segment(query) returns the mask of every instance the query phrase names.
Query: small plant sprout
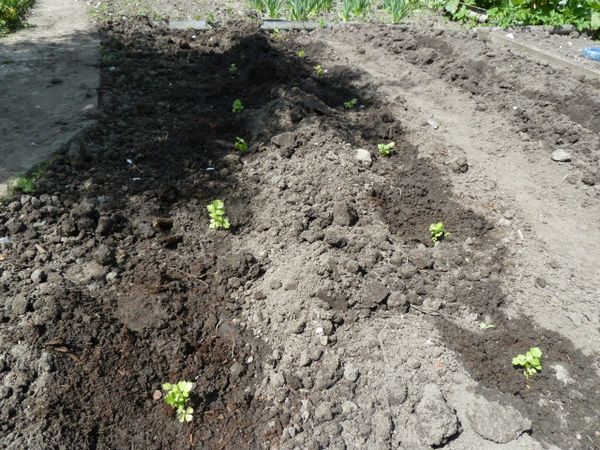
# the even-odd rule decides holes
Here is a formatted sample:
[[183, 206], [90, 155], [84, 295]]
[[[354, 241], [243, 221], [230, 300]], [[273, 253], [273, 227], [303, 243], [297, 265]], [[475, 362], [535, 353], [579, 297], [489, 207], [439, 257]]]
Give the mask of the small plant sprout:
[[382, 143], [378, 144], [378, 148], [380, 155], [386, 157], [391, 155], [395, 150], [395, 142], [391, 142], [386, 144]]
[[296, 53], [297, 57], [301, 58], [305, 58], [306, 54], [305, 50], [300, 50]]
[[431, 224], [429, 228], [432, 240], [434, 243], [444, 239], [450, 236], [450, 233], [446, 231], [444, 222], [436, 222], [438, 223]]
[[354, 98], [348, 101], [343, 104], [346, 109], [353, 109], [357, 106], [358, 102], [358, 98]]
[[543, 354], [539, 347], [533, 347], [525, 354], [520, 354], [513, 358], [512, 361], [513, 366], [519, 366], [524, 368], [523, 374], [528, 378], [536, 374], [542, 370], [542, 366], [541, 359]]
[[324, 77], [327, 72], [328, 71], [321, 66], [322, 65], [318, 65], [314, 67], [316, 73], [318, 77]]
[[229, 229], [231, 225], [229, 220], [226, 215], [224, 204], [222, 200], [216, 199], [206, 206], [209, 212], [210, 219], [210, 228], [215, 229]]
[[247, 142], [242, 138], [238, 137], [236, 137], [234, 148], [239, 151], [239, 152], [244, 153], [248, 150], [249, 146]]
[[162, 385], [162, 389], [166, 391], [164, 402], [176, 410], [177, 417], [180, 422], [191, 422], [193, 418], [193, 408], [187, 406], [190, 398], [190, 393], [194, 386], [192, 382], [186, 381], [180, 381], [175, 384], [166, 383]]
[[34, 177], [20, 176], [13, 182], [12, 188], [26, 194], [31, 194], [37, 192], [37, 188]]
[[235, 99], [232, 105], [232, 112], [238, 114], [236, 113], [240, 113], [244, 110], [244, 106], [241, 100], [239, 99]]
[[229, 65], [229, 73], [233, 75], [237, 74], [239, 72], [239, 68], [238, 68], [237, 64], [233, 63]]

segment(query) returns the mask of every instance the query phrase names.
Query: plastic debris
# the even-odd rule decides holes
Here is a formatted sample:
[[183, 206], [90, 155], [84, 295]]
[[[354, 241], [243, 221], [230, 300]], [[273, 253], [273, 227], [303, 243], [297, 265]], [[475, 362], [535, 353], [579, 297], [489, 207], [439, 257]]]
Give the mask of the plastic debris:
[[582, 50], [582, 55], [587, 58], [595, 61], [599, 61], [600, 63], [600, 47], [587, 47], [583, 49]]

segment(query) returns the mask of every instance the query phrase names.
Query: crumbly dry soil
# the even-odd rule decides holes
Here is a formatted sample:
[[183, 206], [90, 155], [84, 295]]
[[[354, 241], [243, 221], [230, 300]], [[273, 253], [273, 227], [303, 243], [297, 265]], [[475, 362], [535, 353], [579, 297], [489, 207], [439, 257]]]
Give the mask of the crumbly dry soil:
[[[600, 102], [597, 83], [573, 78], [461, 32], [403, 30], [380, 26], [285, 34], [274, 37], [241, 22], [233, 31], [176, 32], [135, 21], [108, 25], [104, 31], [98, 125], [55, 155], [35, 196], [20, 195], [0, 211], [0, 233], [12, 242], [1, 246], [0, 407], [1, 447], [17, 449], [91, 448], [462, 449], [600, 448], [600, 401], [599, 208]], [[179, 424], [157, 391], [163, 381], [194, 380], [194, 422]], [[543, 372], [527, 380], [511, 363], [512, 357], [534, 346], [544, 350]], [[230, 231], [209, 229], [206, 205], [215, 198], [223, 199], [233, 225]], [[427, 227], [443, 219], [452, 236], [433, 246]], [[395, 141], [397, 151], [388, 158], [378, 155], [377, 143]], [[569, 151], [572, 161], [559, 163], [550, 158], [557, 147]], [[236, 137], [246, 138], [251, 150], [241, 155], [232, 149]], [[245, 111], [232, 114], [232, 102], [240, 98]], [[342, 107], [352, 97], [359, 100], [355, 110]], [[328, 71], [320, 78], [313, 69], [318, 63]]]

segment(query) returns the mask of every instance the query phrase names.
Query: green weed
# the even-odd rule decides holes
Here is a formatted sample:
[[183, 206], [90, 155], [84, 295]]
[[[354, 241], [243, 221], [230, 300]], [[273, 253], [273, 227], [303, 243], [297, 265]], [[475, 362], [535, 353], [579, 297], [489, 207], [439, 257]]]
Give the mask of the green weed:
[[327, 72], [328, 71], [321, 66], [322, 65], [318, 65], [314, 67], [316, 73], [319, 78], [320, 78], [324, 77]]
[[15, 30], [24, 26], [24, 18], [28, 11], [33, 6], [34, 0], [0, 0], [0, 35]]
[[396, 24], [400, 22], [412, 12], [419, 4], [419, 0], [384, 0], [384, 8], [390, 15], [393, 23]]

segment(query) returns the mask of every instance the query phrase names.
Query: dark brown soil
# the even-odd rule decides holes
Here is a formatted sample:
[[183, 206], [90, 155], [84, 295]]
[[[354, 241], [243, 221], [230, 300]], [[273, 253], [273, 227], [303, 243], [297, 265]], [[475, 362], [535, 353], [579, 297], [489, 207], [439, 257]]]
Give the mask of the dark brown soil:
[[[329, 289], [313, 286], [313, 296], [332, 306], [335, 326], [357, 324], [390, 313], [399, 314], [373, 286], [379, 276], [376, 268], [385, 266], [385, 284], [405, 294], [411, 306], [409, 316], [421, 314], [431, 296], [442, 300], [443, 307], [431, 316], [447, 347], [455, 351], [485, 396], [506, 400], [533, 421], [532, 437], [563, 448], [591, 448], [600, 444], [593, 419], [598, 408], [600, 381], [585, 356], [564, 338], [521, 319], [508, 319], [502, 309], [507, 298], [502, 289], [508, 256], [491, 223], [453, 198], [446, 170], [429, 159], [421, 158], [394, 113], [394, 104], [356, 68], [337, 66], [322, 79], [315, 75], [313, 65], [327, 62], [327, 50], [314, 43], [306, 60], [295, 56], [304, 33], [280, 40], [242, 23], [233, 31], [210, 31], [200, 35], [169, 31], [140, 22], [108, 25], [104, 32], [99, 124], [53, 159], [35, 197], [23, 197], [5, 207], [0, 216], [0, 233], [13, 241], [2, 262], [3, 331], [1, 373], [6, 380], [0, 407], [5, 448], [62, 448], [208, 448], [213, 449], [278, 448], [283, 429], [298, 416], [305, 392], [297, 379], [286, 377], [287, 392], [275, 407], [264, 391], [263, 372], [273, 362], [269, 345], [256, 337], [241, 314], [245, 304], [238, 296], [253, 290], [274, 263], [262, 252], [240, 252], [232, 242], [247, 235], [279, 240], [283, 247], [326, 242], [327, 256], [359, 260], [360, 266], [346, 286], [335, 263], [320, 272]], [[439, 35], [414, 37], [396, 29], [394, 42], [412, 58], [476, 94], [483, 84], [494, 84], [494, 69], [489, 64], [455, 59]], [[336, 230], [335, 190], [357, 210], [374, 209], [391, 234], [379, 242], [374, 237], [339, 239], [328, 231]], [[397, 153], [389, 158], [375, 156], [372, 166], [356, 166], [346, 178], [335, 178], [336, 164], [324, 158], [317, 142], [349, 142], [352, 148], [370, 148], [381, 141], [397, 141]], [[547, 365], [568, 360], [576, 387], [567, 389], [547, 370], [529, 382], [506, 361], [535, 345], [545, 348]], [[194, 422], [180, 425], [169, 408], [153, 396], [163, 381], [194, 380]], [[205, 207], [214, 198], [223, 198], [234, 227], [229, 232], [209, 230]], [[489, 317], [498, 327], [483, 334], [459, 326], [464, 311]], [[264, 193], [283, 198], [290, 208], [273, 213], [270, 223], [258, 222], [267, 206], [254, 199]], [[444, 219], [453, 236], [433, 248], [427, 226]], [[344, 188], [364, 184], [365, 173], [379, 177], [366, 195], [350, 195]], [[230, 151], [237, 136], [248, 139], [251, 152], [240, 157]], [[346, 112], [342, 102], [359, 97], [365, 108]], [[275, 176], [301, 174], [301, 183], [289, 187]], [[232, 102], [239, 97], [246, 107], [238, 116], [231, 112]], [[542, 133], [541, 119], [529, 117], [531, 133]], [[358, 214], [347, 226], [363, 227], [365, 219]], [[578, 443], [574, 431], [584, 434], [589, 441]], [[362, 289], [365, 294], [360, 302], [350, 301]], [[232, 62], [240, 68], [237, 74], [228, 72]]]

